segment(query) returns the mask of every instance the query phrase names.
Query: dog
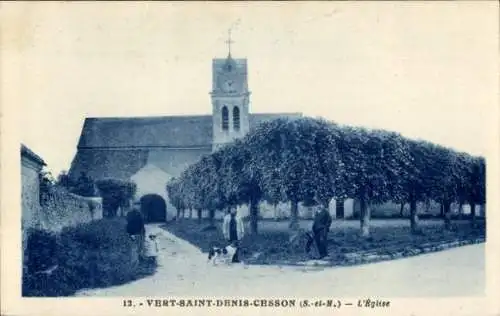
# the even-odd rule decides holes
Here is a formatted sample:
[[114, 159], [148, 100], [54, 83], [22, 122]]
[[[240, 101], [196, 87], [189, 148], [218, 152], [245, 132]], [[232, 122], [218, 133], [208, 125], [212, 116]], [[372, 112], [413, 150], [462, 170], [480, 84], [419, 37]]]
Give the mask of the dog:
[[212, 247], [209, 252], [208, 255], [208, 263], [212, 262], [213, 265], [216, 265], [220, 263], [224, 263], [228, 265], [233, 262], [234, 257], [238, 249], [237, 248], [234, 244], [230, 244], [230, 245], [221, 248], [219, 247]]
[[304, 252], [309, 255], [311, 251], [314, 244], [315, 244], [314, 235], [312, 231], [306, 231], [302, 229], [300, 229], [289, 237], [289, 245], [292, 247], [297, 247], [301, 249], [303, 246]]

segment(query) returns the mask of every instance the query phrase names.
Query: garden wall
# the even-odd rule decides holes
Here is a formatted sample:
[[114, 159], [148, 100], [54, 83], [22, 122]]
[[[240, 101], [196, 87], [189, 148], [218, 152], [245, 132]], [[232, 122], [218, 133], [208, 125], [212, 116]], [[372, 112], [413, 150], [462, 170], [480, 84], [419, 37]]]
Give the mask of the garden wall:
[[[262, 219], [286, 219], [290, 218], [290, 203], [279, 203], [276, 207], [265, 202], [261, 202], [259, 205], [259, 214]], [[317, 206], [309, 207], [303, 205], [299, 202], [298, 212], [299, 210], [299, 217], [303, 219], [312, 219], [318, 207]], [[353, 212], [353, 199], [348, 199], [344, 201], [344, 211], [346, 217], [350, 217]], [[249, 216], [249, 208], [245, 204], [237, 208], [238, 214], [243, 217]], [[329, 206], [329, 211], [333, 218], [336, 218], [336, 201], [332, 200]], [[216, 212], [216, 218], [220, 219], [224, 216], [223, 212]], [[203, 218], [208, 218], [208, 211], [204, 210], [202, 214]], [[194, 211], [192, 216], [196, 217], [196, 212]], [[188, 210], [185, 215], [188, 216]]]
[[65, 227], [73, 227], [81, 223], [84, 223], [103, 218], [102, 199], [97, 197], [83, 197], [68, 192], [60, 188], [52, 188], [50, 192], [42, 196], [42, 210], [40, 213], [40, 228], [54, 232], [59, 232]]
[[[286, 219], [290, 218], [290, 203], [280, 203], [275, 207], [265, 202], [259, 203], [259, 213], [261, 218], [266, 219]], [[391, 218], [400, 217], [401, 211], [401, 205], [393, 202], [389, 202], [378, 205], [373, 205], [371, 211], [372, 218]], [[427, 203], [417, 203], [417, 211], [419, 215], [425, 215], [436, 216], [440, 215], [440, 204], [434, 201]], [[351, 218], [359, 216], [360, 206], [358, 201], [351, 199], [344, 200], [344, 218]], [[306, 219], [312, 219], [316, 211], [317, 207], [307, 207], [299, 203], [299, 218]], [[451, 213], [455, 215], [460, 214], [467, 215], [471, 214], [470, 206], [467, 204], [462, 205], [462, 209], [457, 203], [452, 203], [451, 208]], [[330, 215], [334, 218], [340, 218], [337, 214], [335, 198], [333, 199], [329, 206]], [[243, 217], [247, 217], [249, 214], [248, 206], [244, 205], [237, 208], [238, 214]], [[477, 214], [483, 217], [485, 216], [485, 205], [475, 205]], [[409, 216], [410, 212], [410, 207], [408, 203], [404, 205], [403, 216]], [[220, 219], [224, 216], [223, 212], [218, 211], [216, 214], [216, 219]], [[209, 217], [209, 212], [204, 210], [202, 214], [203, 219]], [[193, 211], [193, 218], [197, 216], [196, 211]], [[189, 211], [186, 211], [185, 217], [189, 215]]]

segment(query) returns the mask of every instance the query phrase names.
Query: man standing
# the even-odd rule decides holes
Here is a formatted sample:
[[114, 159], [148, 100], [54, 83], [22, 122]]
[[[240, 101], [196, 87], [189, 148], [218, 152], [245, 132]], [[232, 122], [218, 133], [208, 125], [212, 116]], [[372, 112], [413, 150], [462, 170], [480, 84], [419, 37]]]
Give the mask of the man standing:
[[127, 224], [126, 228], [127, 232], [133, 241], [133, 261], [136, 262], [143, 259], [143, 253], [145, 234], [145, 227], [143, 218], [141, 213], [138, 209], [137, 205], [133, 205], [135, 206], [127, 213]]
[[239, 251], [239, 241], [243, 238], [244, 232], [244, 225], [241, 217], [237, 215], [237, 212], [235, 208], [231, 208], [230, 212], [224, 217], [223, 226], [223, 230], [224, 238], [232, 244], [237, 248], [236, 252], [233, 258], [233, 262], [240, 262], [238, 257]]
[[315, 241], [316, 242], [319, 254], [319, 259], [325, 258], [328, 254], [327, 244], [328, 238], [329, 229], [332, 222], [332, 218], [328, 211], [326, 207], [322, 206], [315, 216], [312, 228], [313, 233]]

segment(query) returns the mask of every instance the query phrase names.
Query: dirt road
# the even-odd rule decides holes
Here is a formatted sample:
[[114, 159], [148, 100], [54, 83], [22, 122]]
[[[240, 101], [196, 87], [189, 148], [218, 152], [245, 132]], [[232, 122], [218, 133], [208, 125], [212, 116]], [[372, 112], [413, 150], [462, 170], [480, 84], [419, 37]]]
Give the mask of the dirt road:
[[154, 296], [158, 297], [173, 296], [297, 296], [302, 297], [323, 296], [350, 297], [375, 294], [380, 297], [434, 297], [483, 295], [485, 284], [484, 260], [485, 255], [484, 244], [467, 246], [425, 255], [393, 261], [350, 267], [330, 268], [259, 266], [241, 264], [226, 266], [214, 266], [207, 263], [206, 255], [192, 245], [178, 238], [156, 226], [152, 225], [146, 229], [160, 233], [159, 241], [160, 245], [159, 267], [156, 275], [127, 284], [110, 288], [79, 291], [76, 296]]

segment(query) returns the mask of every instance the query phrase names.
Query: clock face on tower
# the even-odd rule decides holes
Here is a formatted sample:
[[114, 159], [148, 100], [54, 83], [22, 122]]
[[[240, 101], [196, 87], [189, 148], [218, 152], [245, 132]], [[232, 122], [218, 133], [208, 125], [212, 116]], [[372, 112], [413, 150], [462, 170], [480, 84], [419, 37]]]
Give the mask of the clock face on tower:
[[223, 84], [223, 88], [224, 92], [234, 92], [235, 88], [234, 83], [232, 80], [225, 80]]

